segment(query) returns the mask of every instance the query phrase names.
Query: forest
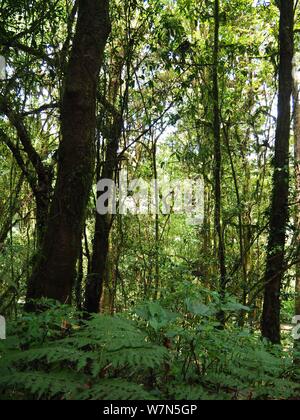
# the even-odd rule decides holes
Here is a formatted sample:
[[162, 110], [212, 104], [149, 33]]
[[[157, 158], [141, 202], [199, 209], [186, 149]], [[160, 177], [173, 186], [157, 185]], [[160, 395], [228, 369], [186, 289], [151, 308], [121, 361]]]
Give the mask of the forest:
[[0, 400], [192, 401], [217, 400], [300, 400], [300, 0], [0, 0], [0, 239]]

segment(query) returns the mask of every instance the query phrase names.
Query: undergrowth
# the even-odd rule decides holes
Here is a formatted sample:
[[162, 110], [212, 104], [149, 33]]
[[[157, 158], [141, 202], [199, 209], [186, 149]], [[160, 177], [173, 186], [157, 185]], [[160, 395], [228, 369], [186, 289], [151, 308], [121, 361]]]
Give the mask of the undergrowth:
[[[47, 312], [32, 315], [26, 314], [8, 325], [8, 339], [0, 342], [0, 399], [53, 399], [76, 400], [163, 400], [278, 399], [296, 399], [300, 396], [299, 371], [293, 361], [293, 352], [279, 347], [272, 347], [250, 331], [238, 328], [233, 321], [223, 331], [215, 321], [216, 302], [205, 303], [191, 300], [185, 302], [181, 311], [174, 312], [157, 302], [145, 302], [133, 312], [118, 316], [96, 315], [87, 321], [70, 307], [50, 303]], [[246, 310], [231, 300], [222, 308], [231, 314]]]

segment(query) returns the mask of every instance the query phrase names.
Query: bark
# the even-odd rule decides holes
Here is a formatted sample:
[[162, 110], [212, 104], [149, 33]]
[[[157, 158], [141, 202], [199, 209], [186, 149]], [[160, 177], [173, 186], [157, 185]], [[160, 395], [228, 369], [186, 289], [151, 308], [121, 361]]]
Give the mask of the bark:
[[293, 23], [294, 17], [293, 8], [294, 4], [293, 0], [285, 0], [281, 2], [279, 38], [280, 48], [279, 79], [278, 108], [278, 114], [275, 143], [274, 171], [273, 180], [273, 189], [270, 216], [269, 236], [267, 253], [264, 300], [262, 320], [262, 335], [273, 343], [280, 343], [281, 339], [280, 328], [280, 298], [281, 288], [285, 270], [284, 259], [286, 236], [286, 226], [288, 218], [289, 176], [289, 147], [290, 131], [291, 109], [290, 102], [292, 90], [293, 29]]
[[[232, 175], [234, 182], [237, 203], [238, 215], [238, 228], [239, 240], [240, 256], [242, 272], [242, 281], [243, 301], [243, 305], [247, 305], [247, 275], [246, 258], [246, 254], [244, 248], [244, 234], [243, 217], [243, 213], [239, 188], [237, 173], [234, 163], [233, 157], [230, 145], [229, 126], [223, 129], [226, 146], [229, 158]], [[244, 311], [241, 311], [238, 322], [241, 327], [244, 325]]]
[[78, 265], [77, 274], [75, 286], [75, 295], [76, 307], [78, 311], [82, 311], [82, 292], [83, 274], [83, 244], [81, 241], [80, 252], [79, 251]]
[[[294, 146], [295, 168], [296, 194], [296, 198], [297, 206], [295, 218], [295, 227], [297, 234], [297, 254], [296, 256], [297, 260], [300, 260], [300, 249], [299, 245], [300, 241], [300, 101], [299, 90], [300, 86], [296, 78], [294, 79], [293, 90], [294, 116]], [[295, 300], [295, 315], [300, 315], [300, 263], [297, 263], [296, 268], [296, 276], [295, 291], [296, 295]]]
[[[123, 120], [122, 111], [118, 111], [116, 104], [120, 89], [125, 56], [124, 52], [119, 52], [113, 59], [111, 65], [111, 77], [108, 86], [108, 98], [99, 95], [98, 98], [103, 108], [107, 111], [104, 126], [104, 136], [107, 140], [104, 163], [101, 171], [101, 163], [100, 150], [98, 150], [96, 175], [98, 182], [101, 179], [114, 179], [118, 164], [118, 150], [122, 134], [123, 124]], [[89, 313], [97, 313], [101, 311], [104, 289], [107, 284], [109, 277], [109, 242], [113, 219], [111, 215], [101, 215], [96, 212], [92, 257], [88, 272], [86, 283], [85, 298], [85, 310]]]
[[154, 300], [158, 300], [159, 296], [160, 278], [159, 254], [160, 252], [160, 232], [159, 209], [159, 201], [158, 180], [157, 157], [157, 141], [158, 140], [154, 139], [152, 149], [152, 157], [153, 173], [155, 181], [156, 190], [155, 193], [155, 245], [154, 250], [155, 254], [154, 281]]
[[[217, 247], [220, 282], [219, 288], [221, 299], [225, 299], [226, 289], [226, 274], [225, 251], [225, 247], [223, 233], [221, 216], [222, 206], [221, 183], [222, 154], [221, 151], [221, 127], [220, 114], [219, 91], [218, 69], [219, 47], [220, 12], [219, 0], [215, 0], [215, 7], [214, 11], [215, 23], [214, 39], [213, 78], [213, 107], [214, 121], [213, 125], [214, 131], [214, 183], [215, 205], [214, 224], [217, 237]], [[225, 322], [225, 317], [223, 313], [219, 313], [219, 320], [223, 325]]]
[[[296, 204], [295, 224], [295, 228], [297, 237], [296, 254], [296, 258], [299, 262], [300, 260], [300, 190], [300, 98], [299, 94], [300, 88], [299, 83], [297, 79], [298, 75], [298, 65], [300, 64], [295, 61], [294, 64], [295, 77], [293, 82], [293, 93], [294, 115], [294, 147], [295, 169]], [[300, 315], [300, 262], [296, 263], [295, 290], [295, 315], [298, 316]], [[294, 347], [296, 354], [294, 359], [295, 364], [300, 365], [300, 360], [299, 356], [300, 352], [300, 344], [299, 340], [295, 340]]]
[[[98, 313], [101, 309], [101, 301], [106, 275], [107, 263], [109, 251], [109, 239], [112, 223], [112, 218], [110, 214], [102, 215], [97, 213], [95, 220], [95, 227], [93, 243], [93, 249], [90, 269], [88, 273], [85, 297], [85, 310], [89, 313]], [[107, 145], [106, 156], [105, 161], [101, 175], [102, 179], [114, 179], [114, 175], [117, 168], [119, 141], [121, 137], [123, 125], [122, 118], [118, 113], [115, 113], [114, 120], [111, 131], [111, 137]]]
[[48, 223], [40, 257], [31, 277], [27, 295], [27, 303], [32, 299], [44, 297], [55, 299], [61, 302], [70, 303], [84, 223], [86, 209], [92, 184], [95, 153], [94, 148], [96, 121], [96, 95], [98, 78], [103, 59], [105, 46], [110, 32], [109, 7], [109, 0], [80, 0], [75, 34], [69, 63], [67, 69], [61, 111], [61, 123], [62, 139], [58, 155], [58, 172], [54, 195], [51, 205]]

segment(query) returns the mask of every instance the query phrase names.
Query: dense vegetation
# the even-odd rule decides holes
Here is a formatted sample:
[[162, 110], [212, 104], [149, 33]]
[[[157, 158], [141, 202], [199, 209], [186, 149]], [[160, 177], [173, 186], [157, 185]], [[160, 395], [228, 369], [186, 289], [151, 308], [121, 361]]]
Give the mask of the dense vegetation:
[[[300, 399], [300, 340], [296, 324], [300, 319], [300, 116], [299, 0], [256, 1], [242, 0], [5, 0], [0, 2], [0, 188], [0, 313], [6, 320], [6, 339], [2, 338], [4, 322], [0, 317], [0, 400], [52, 399], [111, 400], [219, 400]], [[101, 212], [99, 203], [106, 204], [110, 187], [95, 189], [100, 180], [114, 180], [122, 192], [124, 178], [130, 185], [128, 211], [121, 211], [122, 201], [113, 212]], [[176, 211], [176, 194], [182, 185], [196, 186], [201, 205], [193, 215], [188, 211]], [[172, 187], [167, 196], [160, 190], [142, 210], [142, 190], [156, 186], [159, 178]], [[133, 211], [134, 200], [140, 211]], [[195, 204], [195, 194], [188, 204]]]

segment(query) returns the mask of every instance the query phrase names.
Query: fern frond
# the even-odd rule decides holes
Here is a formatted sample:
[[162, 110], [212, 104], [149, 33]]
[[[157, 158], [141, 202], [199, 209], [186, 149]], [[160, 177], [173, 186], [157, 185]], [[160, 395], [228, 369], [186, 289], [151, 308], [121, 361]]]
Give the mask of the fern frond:
[[23, 392], [33, 396], [38, 399], [46, 398], [47, 399], [57, 397], [65, 399], [71, 399], [75, 397], [81, 389], [84, 389], [85, 383], [85, 378], [81, 375], [76, 375], [65, 371], [48, 373], [48, 372], [33, 371], [27, 372], [12, 371], [7, 375], [1, 376], [0, 381], [0, 389], [4, 390], [8, 386], [12, 392]]
[[86, 389], [78, 394], [78, 399], [85, 400], [153, 400], [155, 399], [150, 393], [146, 392], [142, 386], [135, 383], [129, 382], [125, 380], [117, 379], [107, 379], [93, 385], [92, 385], [90, 389]]

